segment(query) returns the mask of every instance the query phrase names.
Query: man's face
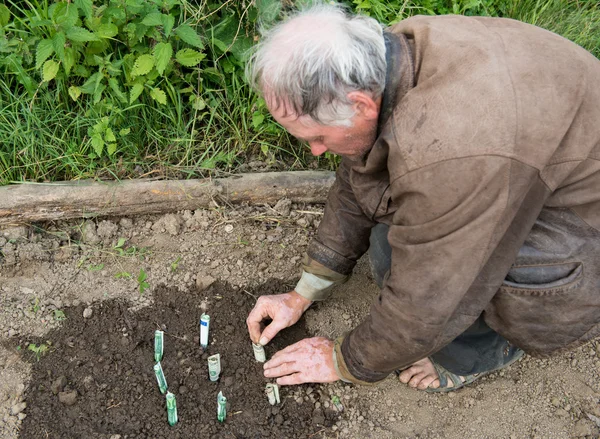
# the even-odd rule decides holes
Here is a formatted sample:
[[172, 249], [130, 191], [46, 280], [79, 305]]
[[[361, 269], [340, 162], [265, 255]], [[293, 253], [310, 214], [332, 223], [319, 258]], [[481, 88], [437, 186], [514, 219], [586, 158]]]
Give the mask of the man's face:
[[351, 119], [352, 127], [330, 126], [325, 126], [317, 123], [307, 115], [298, 116], [286, 110], [284, 105], [275, 106], [267, 100], [267, 105], [274, 119], [280, 124], [292, 135], [300, 140], [305, 141], [310, 145], [311, 153], [316, 156], [321, 156], [325, 151], [353, 159], [357, 159], [365, 155], [371, 148], [376, 138], [377, 118], [366, 118], [360, 111]]

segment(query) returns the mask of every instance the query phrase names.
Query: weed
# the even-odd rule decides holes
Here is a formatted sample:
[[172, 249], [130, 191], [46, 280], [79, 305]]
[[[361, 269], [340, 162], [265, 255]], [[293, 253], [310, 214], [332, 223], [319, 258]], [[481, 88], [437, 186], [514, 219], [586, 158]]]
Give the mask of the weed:
[[54, 313], [54, 319], [57, 321], [63, 321], [67, 319], [66, 315], [65, 315], [64, 311], [57, 309], [55, 309], [53, 315]]
[[122, 272], [117, 272], [114, 277], [116, 278], [114, 279], [130, 279], [132, 278], [132, 274], [126, 271], [120, 271]]
[[89, 264], [87, 268], [88, 271], [100, 271], [104, 268], [104, 264], [102, 263], [98, 264]]
[[33, 314], [37, 316], [37, 313], [41, 310], [39, 298], [37, 296], [31, 303], [30, 309]]
[[28, 350], [33, 352], [35, 356], [37, 361], [39, 361], [41, 357], [47, 353], [51, 344], [48, 340], [47, 344], [43, 343], [39, 345], [32, 343], [31, 342], [28, 346]]
[[182, 259], [182, 257], [180, 256], [178, 256], [177, 259], [170, 264], [171, 272], [173, 272], [173, 273], [177, 271], [179, 264]]
[[139, 288], [140, 295], [143, 295], [144, 291], [150, 287], [149, 283], [147, 281], [146, 283], [147, 275], [147, 274], [144, 269], [140, 269], [140, 271], [138, 275], [137, 280]]

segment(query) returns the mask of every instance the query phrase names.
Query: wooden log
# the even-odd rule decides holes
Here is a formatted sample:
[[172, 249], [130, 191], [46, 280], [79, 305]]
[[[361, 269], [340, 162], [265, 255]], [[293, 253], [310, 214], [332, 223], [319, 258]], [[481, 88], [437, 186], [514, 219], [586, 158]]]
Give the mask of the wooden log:
[[51, 183], [29, 183], [0, 187], [0, 228], [31, 222], [105, 216], [116, 216], [164, 213], [182, 210], [212, 207], [217, 202], [260, 204], [273, 204], [283, 198], [288, 198], [295, 202], [324, 203], [328, 192], [334, 180], [334, 173], [326, 171], [299, 171], [295, 172], [284, 172], [241, 174], [226, 178], [194, 180], [131, 180], [119, 182], [100, 182], [86, 181]]

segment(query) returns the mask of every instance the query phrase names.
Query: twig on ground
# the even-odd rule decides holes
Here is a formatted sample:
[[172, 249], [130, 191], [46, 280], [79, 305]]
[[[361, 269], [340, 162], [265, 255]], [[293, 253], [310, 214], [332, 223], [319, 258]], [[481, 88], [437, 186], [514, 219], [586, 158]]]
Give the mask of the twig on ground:
[[247, 294], [251, 296], [255, 299], [257, 300], [258, 299], [257, 296], [251, 293], [244, 289], [242, 291]]

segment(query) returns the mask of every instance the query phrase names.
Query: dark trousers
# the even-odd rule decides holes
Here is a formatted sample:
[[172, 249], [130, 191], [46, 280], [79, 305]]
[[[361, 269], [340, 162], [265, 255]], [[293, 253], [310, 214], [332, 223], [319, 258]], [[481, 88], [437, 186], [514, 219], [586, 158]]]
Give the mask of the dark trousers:
[[[484, 322], [483, 318], [479, 317], [466, 331], [457, 337], [449, 344], [430, 356], [432, 360], [454, 374], [463, 375], [485, 372], [499, 368], [514, 356], [516, 348], [500, 335], [494, 331]], [[371, 230], [369, 255], [373, 277], [381, 289], [391, 266], [391, 249], [387, 237], [390, 226], [379, 224]]]

